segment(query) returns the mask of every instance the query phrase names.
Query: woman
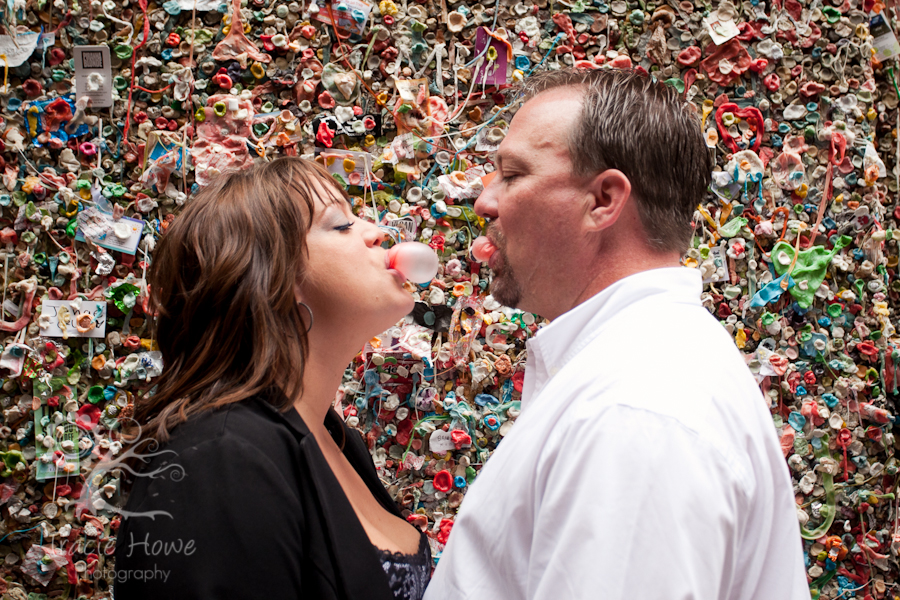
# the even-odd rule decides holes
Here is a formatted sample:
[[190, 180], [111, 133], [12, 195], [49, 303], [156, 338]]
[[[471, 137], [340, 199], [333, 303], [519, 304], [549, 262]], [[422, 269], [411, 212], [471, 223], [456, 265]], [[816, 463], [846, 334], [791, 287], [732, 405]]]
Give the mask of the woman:
[[150, 272], [151, 303], [158, 312], [157, 337], [165, 364], [155, 394], [135, 404], [135, 421], [143, 425], [143, 440], [158, 440], [162, 446], [134, 481], [118, 534], [116, 600], [176, 598], [420, 599], [430, 574], [430, 552], [424, 535], [404, 520], [382, 485], [359, 433], [348, 428], [331, 406], [345, 369], [367, 340], [395, 324], [415, 305], [398, 272], [387, 269], [381, 229], [354, 216], [346, 194], [320, 165], [297, 158], [284, 158], [220, 177], [196, 196], [160, 240]]

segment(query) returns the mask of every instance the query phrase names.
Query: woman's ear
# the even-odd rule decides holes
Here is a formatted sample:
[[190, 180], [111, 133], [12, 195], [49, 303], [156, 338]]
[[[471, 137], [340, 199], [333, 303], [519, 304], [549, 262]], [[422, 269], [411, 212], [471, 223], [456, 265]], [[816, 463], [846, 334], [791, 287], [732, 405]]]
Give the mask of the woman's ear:
[[304, 294], [302, 288], [302, 281], [298, 278], [295, 282], [293, 287], [294, 289], [294, 298], [295, 302], [302, 302], [304, 298]]

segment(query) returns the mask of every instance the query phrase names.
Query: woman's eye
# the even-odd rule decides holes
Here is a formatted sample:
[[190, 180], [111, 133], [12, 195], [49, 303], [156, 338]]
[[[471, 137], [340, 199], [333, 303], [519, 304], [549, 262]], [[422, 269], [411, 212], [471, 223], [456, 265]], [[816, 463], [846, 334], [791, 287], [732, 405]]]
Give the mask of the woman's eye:
[[337, 226], [333, 229], [340, 231], [344, 231], [348, 230], [352, 227], [353, 223], [352, 222], [348, 222], [348, 223], [344, 225]]

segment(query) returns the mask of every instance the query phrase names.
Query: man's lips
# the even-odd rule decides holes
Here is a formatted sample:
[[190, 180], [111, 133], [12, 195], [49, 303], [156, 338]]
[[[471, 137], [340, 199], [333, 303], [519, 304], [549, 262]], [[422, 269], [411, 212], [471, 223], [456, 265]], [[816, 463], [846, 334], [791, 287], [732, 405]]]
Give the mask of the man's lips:
[[473, 242], [472, 249], [472, 255], [476, 261], [483, 263], [490, 263], [491, 259], [497, 254], [497, 245], [493, 240], [486, 236], [480, 236]]
[[491, 270], [496, 271], [500, 265], [502, 261], [499, 251], [494, 251], [491, 255], [488, 260], [488, 265]]

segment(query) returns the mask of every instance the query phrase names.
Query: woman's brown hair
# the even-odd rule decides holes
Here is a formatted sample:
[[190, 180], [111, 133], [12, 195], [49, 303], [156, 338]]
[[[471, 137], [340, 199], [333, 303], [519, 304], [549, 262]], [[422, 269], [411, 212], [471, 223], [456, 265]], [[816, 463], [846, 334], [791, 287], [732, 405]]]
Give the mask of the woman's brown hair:
[[320, 164], [294, 157], [285, 157], [219, 176], [193, 198], [181, 215], [170, 225], [157, 246], [149, 272], [150, 305], [158, 314], [154, 329], [165, 364], [154, 394], [135, 401], [134, 421], [142, 427], [142, 439], [166, 442], [173, 427], [195, 414], [243, 400], [274, 386], [280, 387], [287, 401], [284, 410], [300, 395], [309, 344], [303, 319], [306, 315], [295, 299], [295, 286], [303, 275], [306, 258], [306, 234], [313, 219], [316, 196], [328, 202], [348, 196]]

